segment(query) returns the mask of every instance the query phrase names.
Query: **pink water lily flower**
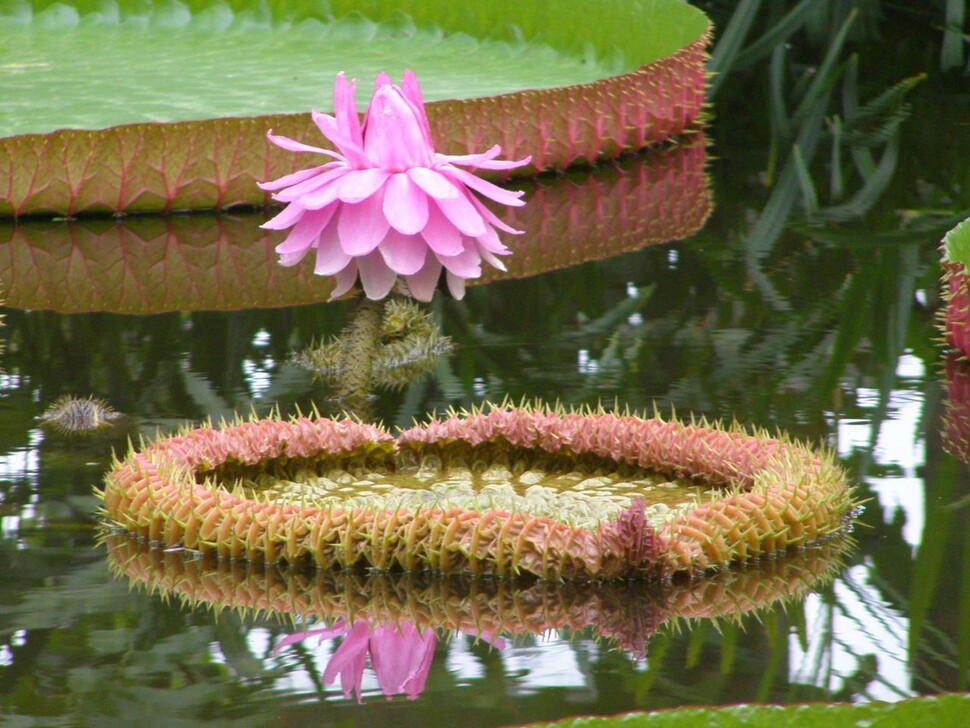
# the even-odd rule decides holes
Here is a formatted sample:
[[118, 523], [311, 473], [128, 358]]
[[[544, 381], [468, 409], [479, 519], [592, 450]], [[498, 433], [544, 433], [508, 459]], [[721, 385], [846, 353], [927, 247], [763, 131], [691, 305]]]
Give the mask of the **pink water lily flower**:
[[335, 153], [268, 132], [268, 140], [288, 151], [321, 154], [334, 160], [260, 185], [287, 207], [261, 227], [277, 230], [292, 228], [284, 242], [276, 247], [282, 265], [293, 266], [315, 249], [315, 274], [336, 276], [337, 284], [331, 299], [345, 294], [359, 278], [366, 297], [376, 300], [386, 297], [401, 277], [413, 298], [430, 301], [443, 268], [446, 272], [449, 289], [457, 299], [464, 295], [464, 280], [480, 276], [482, 260], [501, 270], [506, 269], [498, 256], [509, 254], [496, 232], [521, 233], [502, 222], [474, 193], [503, 205], [520, 206], [522, 193], [503, 189], [463, 169], [507, 170], [530, 163], [531, 157], [516, 161], [498, 161], [499, 145], [479, 154], [445, 155], [434, 150], [420, 87], [414, 74], [406, 69], [400, 86], [391, 83], [385, 72], [377, 75], [374, 93], [361, 124], [355, 101], [355, 81], [348, 82], [342, 73], [337, 75], [334, 88], [335, 116], [312, 111], [312, 118], [322, 133], [339, 150]]
[[[382, 692], [388, 698], [397, 694], [404, 694], [410, 699], [415, 699], [424, 689], [434, 654], [436, 639], [435, 631], [430, 628], [419, 629], [413, 622], [405, 621], [374, 624], [365, 619], [357, 619], [351, 624], [341, 618], [331, 627], [294, 633], [280, 640], [273, 649], [274, 654], [287, 647], [313, 636], [321, 640], [343, 636], [343, 641], [332, 654], [322, 676], [325, 685], [331, 685], [338, 677], [345, 699], [355, 695], [358, 702], [362, 702], [362, 682], [368, 656]], [[501, 651], [505, 646], [504, 638], [489, 633], [482, 633], [478, 637]]]

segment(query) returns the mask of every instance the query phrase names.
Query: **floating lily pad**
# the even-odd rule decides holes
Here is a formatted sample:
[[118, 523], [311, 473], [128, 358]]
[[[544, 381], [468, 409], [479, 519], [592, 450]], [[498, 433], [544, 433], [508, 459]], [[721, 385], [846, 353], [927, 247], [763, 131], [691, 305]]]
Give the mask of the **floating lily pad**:
[[384, 430], [349, 420], [272, 418], [233, 425], [224, 429], [199, 428], [132, 452], [107, 475], [103, 495], [107, 520], [152, 542], [248, 561], [415, 571], [584, 579], [642, 578], [682, 571], [696, 572], [816, 543], [844, 531], [853, 505], [850, 489], [831, 456], [785, 440], [711, 426], [590, 412], [557, 412], [541, 408], [495, 407], [416, 426], [394, 438]]
[[0, 215], [67, 214], [214, 208], [267, 202], [254, 183], [293, 171], [295, 157], [269, 148], [263, 136], [268, 127], [293, 138], [320, 141], [306, 113], [311, 106], [326, 110], [332, 75], [341, 70], [369, 81], [376, 68], [397, 72], [405, 65], [417, 71], [429, 99], [451, 99], [428, 105], [438, 151], [462, 153], [501, 144], [509, 158], [533, 155], [532, 172], [613, 155], [696, 128], [704, 96], [708, 21], [700, 11], [676, 0], [645, 0], [635, 3], [537, 1], [517, 4], [470, 0], [459, 5], [443, 0], [401, 0], [397, 2], [332, 2], [328, 4], [238, 1], [215, 4], [196, 2], [47, 3], [6, 0], [0, 8], [0, 94], [8, 101], [0, 118], [0, 141]]

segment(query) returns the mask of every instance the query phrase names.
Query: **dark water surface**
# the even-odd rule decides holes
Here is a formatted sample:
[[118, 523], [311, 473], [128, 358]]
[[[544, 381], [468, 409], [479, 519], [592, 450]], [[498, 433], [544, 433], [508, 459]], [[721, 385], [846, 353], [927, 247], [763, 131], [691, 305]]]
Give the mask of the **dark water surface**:
[[[777, 234], [762, 234], [770, 208], [765, 179], [772, 145], [758, 76], [718, 105], [706, 162], [648, 156], [607, 169], [544, 181], [529, 199], [545, 210], [530, 239], [516, 240], [520, 277], [471, 287], [464, 301], [435, 300], [429, 310], [457, 347], [406, 386], [381, 390], [369, 414], [394, 429], [428, 413], [508, 397], [691, 414], [777, 430], [834, 449], [866, 503], [847, 553], [813, 550], [704, 583], [606, 590], [547, 585], [520, 592], [500, 584], [259, 574], [137, 548], [125, 540], [98, 546], [95, 487], [127, 442], [209, 418], [333, 408], [333, 388], [290, 362], [291, 352], [339, 332], [351, 316], [353, 302], [326, 303], [309, 276], [265, 283], [273, 264], [268, 242], [253, 232], [262, 217], [175, 222], [125, 239], [125, 275], [112, 273], [98, 235], [114, 222], [0, 229], [0, 273], [7, 298], [0, 393], [0, 716], [14, 725], [497, 725], [636, 709], [749, 701], [884, 700], [967, 688], [970, 675], [970, 443], [959, 428], [970, 407], [963, 368], [947, 360], [935, 326], [939, 305], [939, 239], [969, 207], [970, 111], [967, 95], [931, 81], [912, 96], [913, 112], [897, 136], [899, 155], [889, 182], [863, 216], [808, 217], [798, 204], [777, 219]], [[362, 704], [323, 678], [343, 637], [314, 637], [273, 651], [296, 628], [291, 619], [183, 601], [204, 598], [231, 606], [264, 606], [267, 593], [289, 610], [333, 619], [377, 603], [390, 620], [420, 617], [441, 624], [423, 692], [386, 699], [370, 665], [363, 673]], [[97, 396], [126, 416], [119, 424], [86, 437], [42, 426], [40, 415], [62, 395]], [[831, 178], [826, 150], [811, 171], [821, 190]], [[507, 628], [499, 637], [473, 633], [490, 619]], [[661, 244], [661, 226], [684, 239]]]

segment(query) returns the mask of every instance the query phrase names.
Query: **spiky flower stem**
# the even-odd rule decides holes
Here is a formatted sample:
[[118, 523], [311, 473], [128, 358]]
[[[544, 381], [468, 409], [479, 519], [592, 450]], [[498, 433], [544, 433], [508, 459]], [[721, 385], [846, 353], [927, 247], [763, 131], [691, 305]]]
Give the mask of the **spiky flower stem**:
[[359, 417], [365, 418], [369, 408], [373, 386], [373, 366], [380, 340], [384, 301], [373, 301], [362, 295], [357, 304], [352, 321], [343, 331], [338, 366], [338, 399], [345, 408]]
[[[218, 430], [203, 427], [129, 454], [108, 473], [102, 495], [108, 520], [151, 541], [231, 558], [333, 566], [510, 576], [526, 574], [555, 579], [635, 578], [679, 571], [695, 572], [820, 541], [844, 530], [854, 503], [842, 473], [829, 456], [788, 440], [700, 423], [690, 424], [602, 412], [560, 412], [538, 407], [489, 406], [487, 410], [458, 414], [409, 429], [395, 440], [387, 432], [352, 420], [258, 420]], [[570, 458], [592, 456], [685, 478], [700, 479], [720, 490], [715, 498], [661, 523], [648, 522], [641, 498], [595, 527], [575, 527], [551, 515], [537, 515], [500, 509], [470, 509], [457, 506], [382, 507], [379, 501], [367, 507], [284, 503], [228, 490], [222, 482], [233, 475], [291, 467], [323, 471], [338, 462], [354, 461], [363, 469], [394, 469], [410, 458], [444, 454], [454, 442], [475, 448], [501, 443]]]

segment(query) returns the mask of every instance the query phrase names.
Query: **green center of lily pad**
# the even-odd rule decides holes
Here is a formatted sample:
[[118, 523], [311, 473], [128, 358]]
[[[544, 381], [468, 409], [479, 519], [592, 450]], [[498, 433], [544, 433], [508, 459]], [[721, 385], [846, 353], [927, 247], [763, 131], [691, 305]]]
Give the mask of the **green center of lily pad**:
[[366, 103], [375, 73], [384, 70], [397, 80], [405, 67], [418, 74], [427, 101], [491, 96], [525, 89], [558, 87], [595, 81], [674, 53], [703, 34], [708, 22], [702, 12], [676, 0], [645, 0], [632, 4], [598, 0], [532, 0], [522, 3], [497, 3], [492, 0], [405, 0], [391, 1], [331, 0], [327, 4], [310, 0], [63, 0], [0, 0], [0, 136], [49, 132], [58, 128], [93, 129], [141, 121], [177, 121], [332, 109], [332, 78], [339, 71], [361, 79], [360, 103]]
[[419, 456], [405, 450], [398, 463], [377, 463], [373, 461], [329, 462], [293, 468], [269, 467], [261, 471], [244, 473], [240, 479], [244, 496], [250, 499], [305, 506], [403, 510], [448, 509], [456, 508], [478, 512], [497, 510], [549, 517], [576, 527], [593, 528], [631, 506], [636, 498], [644, 499], [647, 521], [656, 526], [714, 496], [714, 491], [689, 481], [675, 480], [651, 471], [587, 456], [548, 456], [530, 451], [501, 452], [502, 448], [452, 447]]

